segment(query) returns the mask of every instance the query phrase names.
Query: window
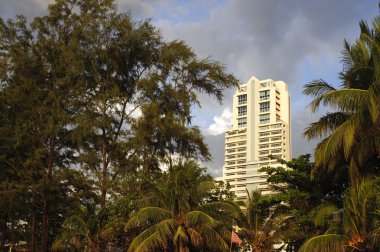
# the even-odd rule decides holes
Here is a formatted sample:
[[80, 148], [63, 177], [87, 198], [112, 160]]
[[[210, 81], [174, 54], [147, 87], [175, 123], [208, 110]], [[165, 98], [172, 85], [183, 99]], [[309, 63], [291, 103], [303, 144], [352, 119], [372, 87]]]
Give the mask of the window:
[[271, 134], [273, 135], [280, 134], [283, 132], [280, 130], [275, 130], [277, 131], [272, 131]]
[[245, 94], [243, 95], [239, 95], [238, 98], [238, 104], [240, 105], [248, 103], [247, 102], [247, 95]]
[[247, 126], [247, 118], [242, 118], [238, 119], [238, 128], [245, 127]]
[[265, 148], [269, 148], [269, 145], [267, 144], [263, 145], [259, 145], [260, 150], [261, 149]]
[[270, 96], [269, 90], [265, 90], [267, 91], [260, 91], [260, 101], [267, 100], [269, 99], [269, 94]]
[[277, 153], [281, 153], [281, 149], [275, 149], [277, 150], [272, 150], [271, 152], [272, 154]]
[[277, 141], [281, 140], [281, 137], [275, 137], [271, 138], [271, 141]]
[[265, 112], [269, 111], [270, 107], [270, 102], [262, 102], [264, 103], [260, 103], [260, 112]]
[[264, 139], [259, 139], [260, 144], [261, 143], [270, 141], [269, 140], [269, 138], [262, 138]]
[[265, 136], [271, 135], [270, 134], [270, 132], [266, 132], [262, 133], [259, 133], [259, 135], [260, 137]]
[[260, 115], [260, 124], [262, 124], [269, 123], [270, 121], [270, 114], [262, 114], [264, 115]]
[[247, 114], [247, 106], [241, 106], [243, 107], [238, 107], [238, 116], [243, 116]]

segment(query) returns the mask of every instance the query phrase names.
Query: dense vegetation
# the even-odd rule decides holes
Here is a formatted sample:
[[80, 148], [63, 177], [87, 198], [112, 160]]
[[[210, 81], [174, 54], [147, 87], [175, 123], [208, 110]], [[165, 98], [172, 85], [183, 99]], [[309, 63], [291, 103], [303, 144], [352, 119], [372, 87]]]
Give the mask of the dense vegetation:
[[192, 122], [191, 108], [199, 105], [198, 96], [202, 93], [221, 101], [223, 89], [237, 85], [237, 81], [221, 64], [208, 58], [200, 60], [183, 41], [166, 41], [150, 21], [134, 21], [130, 14], [117, 13], [114, 0], [58, 0], [49, 7], [47, 16], [37, 17], [30, 23], [20, 15], [14, 20], [0, 20], [0, 245], [3, 250], [7, 244], [22, 245], [34, 251], [225, 251], [239, 249], [231, 243], [231, 224], [236, 220], [244, 231], [238, 234], [243, 241], [242, 249], [251, 248], [255, 251], [270, 251], [274, 248], [292, 251], [380, 251], [380, 235], [379, 123], [380, 83], [380, 17], [375, 18], [371, 28], [364, 22], [360, 22], [361, 36], [352, 46], [345, 41], [343, 53], [343, 70], [339, 75], [342, 81], [340, 90], [320, 79], [305, 85], [304, 93], [314, 98], [311, 107], [314, 111], [321, 106], [330, 106], [332, 110], [305, 130], [305, 137], [312, 138], [324, 137], [315, 152], [315, 163], [310, 162], [310, 155], [303, 155], [291, 161], [281, 160], [283, 167], [265, 167], [273, 194], [264, 197], [259, 191], [249, 192], [248, 202], [234, 202], [227, 185], [216, 183], [197, 162], [211, 158], [200, 131]]

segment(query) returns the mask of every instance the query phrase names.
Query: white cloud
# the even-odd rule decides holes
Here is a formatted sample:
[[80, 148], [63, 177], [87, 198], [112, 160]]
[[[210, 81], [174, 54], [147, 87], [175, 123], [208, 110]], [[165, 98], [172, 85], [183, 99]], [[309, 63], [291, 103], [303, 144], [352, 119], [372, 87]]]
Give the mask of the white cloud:
[[218, 135], [223, 133], [231, 126], [232, 122], [232, 113], [230, 108], [224, 108], [222, 114], [218, 116], [219, 115], [214, 116], [213, 121], [215, 122], [208, 127], [207, 132], [208, 134], [213, 135]]

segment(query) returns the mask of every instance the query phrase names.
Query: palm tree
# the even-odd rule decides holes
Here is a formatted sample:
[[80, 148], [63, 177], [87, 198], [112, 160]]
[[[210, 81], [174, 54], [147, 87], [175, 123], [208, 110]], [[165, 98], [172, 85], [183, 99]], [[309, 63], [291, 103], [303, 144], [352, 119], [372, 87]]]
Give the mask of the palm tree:
[[99, 252], [102, 244], [103, 238], [111, 232], [111, 224], [101, 227], [102, 210], [97, 209], [96, 204], [92, 203], [85, 204], [87, 205], [78, 204], [73, 207], [77, 211], [65, 220], [62, 226], [62, 232], [53, 243], [52, 248], [53, 251], [74, 251], [95, 252]]
[[[229, 237], [229, 232], [223, 228], [223, 221], [232, 223], [232, 218], [238, 217], [239, 208], [227, 202], [216, 202], [206, 203], [205, 193], [215, 187], [215, 183], [208, 181], [202, 181], [200, 176], [202, 171], [195, 162], [190, 161], [183, 164], [179, 164], [169, 168], [165, 176], [164, 184], [151, 187], [146, 197], [147, 206], [138, 211], [127, 223], [125, 227], [126, 232], [130, 231], [134, 228], [139, 228], [144, 230], [134, 238], [127, 251], [134, 251], [138, 252], [147, 251], [173, 251], [177, 252], [196, 251], [203, 249], [207, 249], [207, 251], [226, 251], [229, 247], [226, 241]], [[219, 218], [223, 216], [224, 220]]]
[[313, 251], [334, 251], [373, 252], [380, 250], [380, 217], [379, 213], [380, 209], [380, 179], [376, 180], [365, 178], [358, 182], [353, 184], [346, 194], [343, 210], [340, 210], [333, 206], [327, 205], [321, 208], [315, 218], [315, 226], [326, 225], [326, 220], [330, 222], [330, 227], [325, 234], [313, 237], [307, 240], [300, 249], [300, 252]]
[[248, 222], [249, 229], [243, 228], [244, 232], [247, 234], [248, 238], [247, 237], [248, 244], [252, 247], [253, 251], [260, 252], [272, 251], [275, 244], [282, 241], [289, 228], [289, 222], [292, 218], [291, 214], [286, 214], [279, 211], [281, 207], [280, 205], [274, 207], [266, 208], [261, 205], [261, 201], [265, 199], [265, 196], [262, 196], [260, 190], [253, 190], [250, 194], [247, 190], [248, 197], [248, 201], [246, 203], [246, 215]]
[[313, 123], [305, 130], [304, 135], [309, 139], [317, 138], [327, 136], [317, 147], [315, 151], [315, 171], [323, 167], [329, 170], [334, 169], [339, 164], [348, 163], [350, 175], [352, 181], [359, 177], [359, 168], [361, 168], [371, 159], [378, 156], [380, 152], [380, 121], [379, 117], [380, 95], [380, 17], [373, 19], [373, 29], [372, 31], [364, 21], [360, 22], [361, 34], [360, 38], [352, 45], [345, 41], [343, 52], [343, 64], [344, 68], [340, 75], [342, 82], [342, 86], [339, 90], [322, 80], [317, 80], [305, 85], [304, 94], [311, 95], [314, 99], [311, 104], [312, 111], [315, 112], [321, 105], [328, 106], [334, 110], [334, 112], [328, 113], [320, 118], [317, 122]]

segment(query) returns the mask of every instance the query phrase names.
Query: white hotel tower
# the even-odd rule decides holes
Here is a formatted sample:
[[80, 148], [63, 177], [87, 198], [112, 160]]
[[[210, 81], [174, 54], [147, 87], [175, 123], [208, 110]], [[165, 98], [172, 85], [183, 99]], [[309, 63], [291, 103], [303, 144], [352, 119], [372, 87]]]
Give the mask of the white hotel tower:
[[261, 167], [268, 166], [279, 166], [280, 164], [275, 160], [269, 160], [268, 155], [278, 156], [286, 160], [291, 160], [290, 112], [290, 100], [287, 84], [282, 81], [274, 81], [270, 79], [264, 80], [259, 80], [253, 76], [247, 83], [239, 86], [233, 98], [233, 122], [232, 127], [226, 131], [225, 140], [225, 160], [223, 170], [223, 180], [231, 185], [231, 190], [235, 193], [237, 200], [243, 200], [247, 199], [247, 194], [246, 189], [250, 192], [255, 189], [261, 190], [263, 194], [269, 193], [267, 182], [267, 173], [257, 172]]

